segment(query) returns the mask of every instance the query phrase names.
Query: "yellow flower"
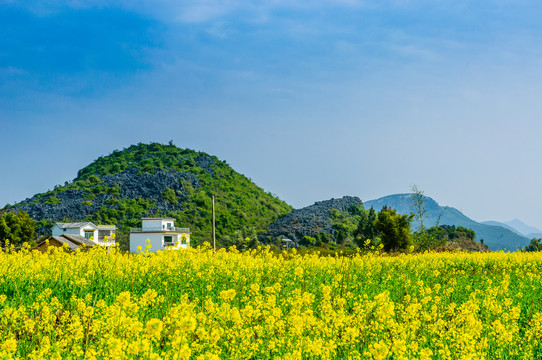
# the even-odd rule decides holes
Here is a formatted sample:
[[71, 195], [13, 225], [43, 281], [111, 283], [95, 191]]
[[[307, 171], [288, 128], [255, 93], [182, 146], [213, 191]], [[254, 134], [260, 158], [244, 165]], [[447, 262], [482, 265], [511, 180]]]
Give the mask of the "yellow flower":
[[116, 301], [116, 302], [123, 306], [127, 305], [130, 301], [130, 293], [128, 292], [122, 292], [117, 296]]
[[233, 289], [231, 289], [227, 290], [221, 291], [220, 296], [221, 299], [225, 301], [230, 301], [235, 297], [236, 293], [237, 292]]
[[10, 338], [6, 340], [3, 343], [0, 348], [4, 351], [10, 356], [14, 354], [17, 349], [17, 340], [15, 340], [14, 338]]
[[149, 338], [153, 339], [157, 339], [161, 338], [161, 334], [163, 329], [163, 322], [160, 320], [155, 318], [151, 318], [147, 323], [145, 329], [146, 334]]

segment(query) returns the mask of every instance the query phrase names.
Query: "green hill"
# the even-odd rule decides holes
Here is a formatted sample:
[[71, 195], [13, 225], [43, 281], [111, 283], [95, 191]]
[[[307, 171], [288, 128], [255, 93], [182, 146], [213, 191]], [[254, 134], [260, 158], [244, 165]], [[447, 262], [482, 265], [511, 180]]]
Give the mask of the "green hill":
[[39, 221], [39, 233], [46, 233], [55, 221], [79, 221], [86, 220], [102, 224], [115, 224], [121, 233], [127, 234], [130, 227], [140, 227], [140, 218], [146, 216], [166, 216], [175, 218], [177, 226], [190, 227], [195, 244], [211, 240], [211, 195], [216, 197], [216, 219], [217, 239], [228, 238], [240, 229], [245, 234], [262, 233], [267, 226], [293, 208], [277, 197], [261, 189], [245, 176], [234, 171], [226, 162], [205, 153], [156, 143], [146, 144], [141, 143], [99, 158], [79, 171], [76, 178], [45, 193], [36, 195], [12, 206], [13, 210], [19, 209], [28, 212], [32, 218]]
[[[455, 208], [446, 206], [440, 206], [436, 201], [429, 197], [424, 197], [424, 205], [427, 211], [424, 217], [424, 226], [429, 227], [433, 226], [438, 223], [440, 225], [449, 225], [462, 226], [475, 231], [478, 242], [483, 239], [485, 244], [492, 250], [508, 250], [513, 251], [525, 246], [529, 243], [528, 239], [506, 228], [499, 226], [495, 226], [479, 223], [469, 218]], [[405, 214], [413, 212], [411, 198], [411, 194], [397, 194], [370, 201], [365, 202], [365, 208], [373, 207], [378, 211], [385, 205], [396, 209], [398, 213]], [[418, 224], [412, 223], [412, 229], [416, 228]]]

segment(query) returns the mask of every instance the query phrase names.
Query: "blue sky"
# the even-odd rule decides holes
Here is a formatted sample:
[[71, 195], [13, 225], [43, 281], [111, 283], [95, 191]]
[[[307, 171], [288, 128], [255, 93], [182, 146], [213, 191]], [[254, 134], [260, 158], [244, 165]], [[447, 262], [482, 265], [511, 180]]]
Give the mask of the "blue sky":
[[139, 142], [169, 142], [215, 155], [297, 208], [336, 196], [354, 195], [366, 200], [406, 191], [414, 183], [442, 205], [454, 206], [476, 220], [508, 220], [517, 218], [542, 229], [539, 157], [542, 105], [542, 4], [535, 1], [297, 1], [116, 1], [13, 1], [0, 0], [0, 131], [0, 158], [3, 170], [0, 179], [0, 205], [16, 202], [75, 178], [78, 170], [98, 157]]

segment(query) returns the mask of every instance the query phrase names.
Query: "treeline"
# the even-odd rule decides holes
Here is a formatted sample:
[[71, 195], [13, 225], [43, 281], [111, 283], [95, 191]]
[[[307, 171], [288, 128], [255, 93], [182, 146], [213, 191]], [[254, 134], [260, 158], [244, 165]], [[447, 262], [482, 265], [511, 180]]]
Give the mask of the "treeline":
[[23, 243], [26, 242], [30, 243], [34, 241], [36, 237], [36, 231], [37, 223], [26, 212], [22, 211], [16, 212], [8, 211], [0, 214], [0, 245], [3, 246], [7, 239], [12, 244], [19, 246]]
[[415, 214], [398, 214], [396, 210], [385, 206], [378, 212], [374, 208], [366, 209], [361, 206], [352, 206], [344, 213], [332, 208], [333, 233], [322, 232], [309, 236], [304, 236], [298, 244], [304, 247], [313, 247], [353, 249], [359, 248], [366, 249], [381, 249], [386, 252], [417, 251], [436, 250], [450, 242], [457, 241], [463, 239], [474, 241], [476, 235], [474, 231], [460, 226], [448, 225], [438, 225], [427, 229], [420, 227], [415, 231], [410, 230]]
[[[377, 213], [373, 208], [365, 209], [361, 206], [351, 206], [347, 211], [341, 212], [336, 209], [330, 209], [333, 226], [333, 233], [323, 232], [317, 233], [312, 236], [305, 236], [297, 243], [287, 244], [282, 237], [274, 239], [260, 235], [262, 231], [253, 226], [244, 226], [230, 233], [217, 238], [217, 247], [235, 247], [239, 250], [251, 249], [263, 245], [270, 245], [278, 249], [290, 246], [336, 250], [342, 249], [353, 250], [358, 248], [367, 249], [379, 249], [387, 252], [416, 251], [435, 250], [449, 242], [460, 239], [468, 239], [474, 241], [476, 235], [474, 231], [466, 228], [446, 225], [437, 226], [412, 232], [411, 225], [414, 214], [406, 215], [398, 214], [396, 210], [385, 206]], [[39, 224], [23, 211], [14, 212], [7, 211], [0, 215], [0, 241], [4, 243], [7, 239], [12, 245], [19, 246], [24, 242], [36, 244], [36, 229]], [[128, 250], [129, 246], [129, 238], [128, 234], [119, 229], [117, 239], [122, 249]], [[535, 239], [525, 251], [539, 251], [542, 246], [539, 239]]]

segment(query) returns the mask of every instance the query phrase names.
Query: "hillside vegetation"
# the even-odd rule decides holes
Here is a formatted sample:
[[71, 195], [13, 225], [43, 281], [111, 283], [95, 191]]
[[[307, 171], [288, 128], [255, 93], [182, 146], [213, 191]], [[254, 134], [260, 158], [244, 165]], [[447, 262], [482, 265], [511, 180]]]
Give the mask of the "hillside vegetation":
[[323, 254], [330, 254], [337, 250], [352, 254], [358, 251], [365, 251], [373, 249], [382, 249], [387, 252], [406, 251], [410, 252], [437, 251], [470, 251], [474, 252], [487, 251], [488, 247], [482, 243], [475, 241], [476, 233], [472, 230], [462, 227], [444, 225], [427, 229], [423, 232], [413, 231], [412, 220], [414, 215], [398, 213], [395, 209], [384, 207], [378, 211], [372, 208], [366, 209], [359, 197], [345, 196], [341, 198], [317, 202], [309, 206], [295, 210], [280, 218], [268, 227], [267, 241], [274, 241], [275, 245], [281, 243], [275, 239], [287, 238], [300, 248], [301, 253], [319, 251]]
[[224, 236], [240, 232], [254, 236], [278, 218], [292, 210], [289, 205], [258, 187], [247, 177], [234, 171], [226, 162], [205, 153], [156, 143], [146, 144], [140, 143], [99, 158], [79, 171], [77, 176], [73, 181], [57, 186], [52, 190], [35, 196], [13, 206], [14, 210], [23, 210], [38, 222], [40, 235], [49, 231], [54, 221], [91, 221], [101, 224], [115, 224], [121, 233], [127, 234], [130, 227], [139, 227], [141, 216], [166, 216], [175, 218], [177, 226], [190, 227], [196, 244], [211, 239], [212, 195], [216, 197], [216, 225], [218, 242]]

